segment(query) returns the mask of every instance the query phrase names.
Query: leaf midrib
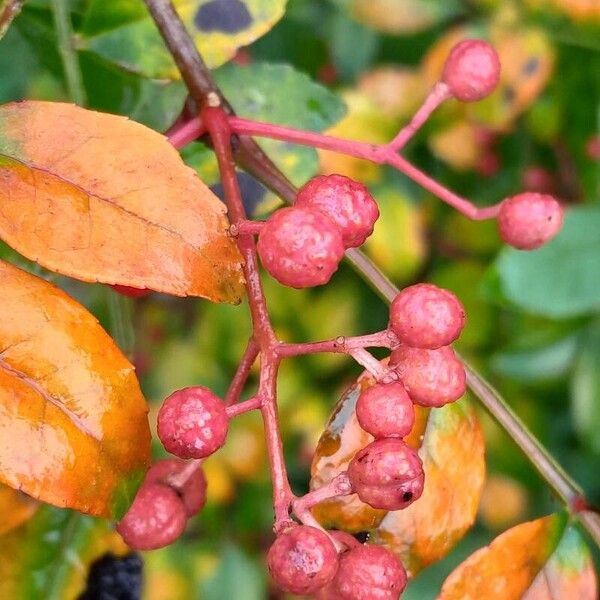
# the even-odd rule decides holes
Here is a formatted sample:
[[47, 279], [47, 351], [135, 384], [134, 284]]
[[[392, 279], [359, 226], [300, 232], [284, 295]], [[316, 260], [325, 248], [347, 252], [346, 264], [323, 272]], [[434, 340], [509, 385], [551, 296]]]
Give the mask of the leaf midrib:
[[47, 402], [53, 405], [66, 415], [78, 429], [99, 442], [102, 440], [98, 435], [94, 434], [78, 415], [66, 407], [60, 399], [54, 397], [37, 382], [27, 374], [13, 367], [4, 360], [0, 359], [0, 368], [12, 376], [20, 380], [37, 393]]

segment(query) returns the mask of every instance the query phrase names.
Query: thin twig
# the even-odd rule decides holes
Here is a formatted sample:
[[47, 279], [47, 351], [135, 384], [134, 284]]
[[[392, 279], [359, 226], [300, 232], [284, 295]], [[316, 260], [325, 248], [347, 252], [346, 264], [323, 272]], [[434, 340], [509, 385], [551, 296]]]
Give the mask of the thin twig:
[[61, 56], [68, 92], [70, 99], [80, 106], [86, 105], [86, 96], [83, 84], [77, 52], [74, 43], [74, 39], [67, 0], [52, 0], [52, 8], [58, 43], [59, 52]]
[[2, 38], [8, 29], [14, 19], [19, 13], [24, 3], [24, 0], [8, 0], [6, 3], [5, 1], [0, 9], [0, 38]]

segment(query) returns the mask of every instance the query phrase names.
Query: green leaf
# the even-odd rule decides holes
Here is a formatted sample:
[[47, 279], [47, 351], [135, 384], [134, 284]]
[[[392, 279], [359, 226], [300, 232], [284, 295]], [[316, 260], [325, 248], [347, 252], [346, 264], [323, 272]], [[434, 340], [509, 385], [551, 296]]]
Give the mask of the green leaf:
[[504, 296], [513, 303], [531, 313], [557, 318], [573, 317], [586, 314], [600, 309], [600, 234], [600, 206], [586, 206], [570, 209], [566, 215], [563, 230], [552, 242], [536, 251], [530, 252], [507, 249], [502, 252], [496, 263]]
[[575, 428], [582, 440], [595, 452], [600, 454], [600, 430], [598, 426], [600, 419], [600, 323], [596, 322], [589, 331], [583, 343], [583, 347], [576, 363], [571, 382], [572, 411]]
[[266, 586], [263, 566], [249, 558], [233, 545], [227, 545], [221, 555], [221, 562], [215, 574], [202, 584], [202, 600], [221, 600], [225, 598], [236, 598], [246, 600], [263, 600], [266, 596]]
[[[91, 0], [83, 25], [81, 46], [96, 53], [128, 70], [153, 78], [177, 79], [179, 75], [175, 65], [141, 0], [117, 0], [110, 2], [103, 0]], [[284, 14], [286, 0], [174, 0], [174, 5], [208, 66], [212, 69], [223, 64], [234, 56], [238, 48], [249, 44], [267, 32]]]
[[[227, 65], [215, 73], [215, 77], [225, 96], [231, 99], [234, 109], [242, 117], [316, 131], [321, 131], [328, 128], [344, 116], [345, 106], [342, 100], [326, 88], [314, 82], [304, 74], [287, 65], [256, 63], [246, 67], [242, 67], [232, 64]], [[296, 146], [272, 140], [264, 140], [261, 145], [283, 171], [297, 184], [301, 184], [317, 170], [317, 156], [314, 149]]]
[[579, 344], [579, 335], [571, 335], [553, 344], [532, 350], [505, 352], [494, 355], [491, 362], [492, 369], [498, 373], [523, 382], [535, 382], [560, 378], [565, 376], [573, 363]]
[[35, 515], [20, 527], [0, 537], [0, 598], [26, 600], [60, 600], [77, 597], [84, 587], [89, 565], [107, 552], [122, 554], [127, 553], [127, 548], [108, 522], [74, 512], [45, 505], [38, 509]]
[[[264, 63], [254, 63], [245, 67], [229, 64], [216, 71], [214, 75], [225, 96], [229, 98], [237, 114], [242, 117], [316, 131], [321, 131], [331, 126], [345, 115], [345, 105], [343, 100], [323, 86], [313, 81], [306, 75], [287, 65]], [[258, 142], [284, 173], [297, 185], [301, 185], [318, 171], [318, 159], [315, 149], [273, 140], [262, 140]], [[187, 154], [186, 159], [199, 173], [201, 179], [208, 184], [216, 183], [219, 177], [217, 166], [212, 153], [196, 147], [191, 154]]]

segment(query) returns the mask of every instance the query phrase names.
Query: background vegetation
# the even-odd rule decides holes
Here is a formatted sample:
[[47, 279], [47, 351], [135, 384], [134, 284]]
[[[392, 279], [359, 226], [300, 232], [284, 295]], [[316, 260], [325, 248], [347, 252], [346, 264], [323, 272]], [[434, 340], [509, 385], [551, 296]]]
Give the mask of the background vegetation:
[[[382, 216], [366, 250], [400, 287], [422, 279], [454, 290], [466, 305], [469, 321], [457, 348], [490, 378], [520, 416], [594, 501], [600, 505], [600, 314], [600, 8], [584, 0], [471, 1], [449, 0], [288, 0], [284, 17], [274, 16], [268, 32], [230, 59], [239, 44], [226, 35], [213, 41], [217, 79], [239, 114], [379, 142], [390, 138], [411, 115], [438, 74], [448, 49], [463, 32], [490, 39], [498, 48], [504, 69], [500, 88], [489, 100], [467, 107], [452, 103], [440, 110], [410, 146], [408, 154], [420, 167], [481, 206], [526, 188], [554, 193], [570, 206], [565, 227], [556, 242], [530, 255], [500, 246], [494, 223], [470, 223], [394, 172], [355, 160], [272, 142], [264, 146], [296, 184], [318, 171], [344, 173], [368, 183], [381, 206]], [[268, 587], [262, 558], [271, 538], [271, 492], [259, 416], [247, 415], [235, 421], [226, 447], [206, 462], [209, 503], [176, 545], [145, 555], [145, 599], [160, 600], [280, 597]], [[151, 425], [162, 398], [181, 386], [202, 384], [224, 394], [249, 331], [248, 309], [157, 295], [132, 302], [105, 287], [84, 284], [44, 272], [2, 245], [0, 256], [54, 281], [88, 307], [134, 359], [145, 395], [152, 404]], [[165, 130], [180, 113], [186, 91], [161, 51], [147, 42], [144, 21], [128, 1], [72, 0], [69, 7], [77, 36], [86, 107], [129, 116], [156, 129]], [[433, 599], [447, 573], [468, 554], [514, 524], [555, 511], [559, 507], [529, 463], [505, 435], [482, 411], [487, 453], [487, 480], [476, 526], [445, 560], [425, 570], [410, 584], [405, 599]], [[386, 326], [387, 307], [347, 265], [342, 267], [330, 286], [297, 292], [265, 278], [267, 296], [280, 337], [299, 341], [372, 331]], [[280, 381], [281, 417], [290, 474], [296, 493], [307, 490], [312, 454], [332, 406], [360, 371], [343, 356], [317, 356], [284, 363]], [[54, 571], [56, 598], [69, 598], [80, 587], [88, 565], [101, 549], [116, 545], [106, 525], [68, 511], [45, 507], [36, 509], [35, 527], [13, 529], [0, 539], [1, 563], [19, 546], [20, 569], [43, 577]], [[49, 1], [29, 0], [0, 43], [0, 103], [22, 98], [70, 101]], [[257, 216], [268, 213], [279, 201], [256, 181], [241, 174], [247, 207]], [[186, 161], [219, 193], [216, 166], [210, 153], [198, 144], [185, 151]], [[284, 1], [255, 1], [251, 6], [284, 5]], [[156, 443], [155, 457], [165, 451]]]

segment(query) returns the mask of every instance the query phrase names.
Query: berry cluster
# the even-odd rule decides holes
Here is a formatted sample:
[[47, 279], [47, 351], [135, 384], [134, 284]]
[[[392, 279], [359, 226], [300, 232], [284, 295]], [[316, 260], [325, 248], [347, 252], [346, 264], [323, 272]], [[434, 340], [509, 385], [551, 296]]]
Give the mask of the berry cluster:
[[[224, 402], [206, 387], [190, 387], [175, 392], [165, 400], [158, 414], [158, 435], [165, 449], [179, 459], [158, 461], [149, 471], [128, 513], [118, 525], [118, 531], [132, 548], [145, 550], [167, 545], [182, 534], [188, 518], [199, 511], [206, 500], [206, 483], [199, 463], [225, 443], [231, 417], [258, 408], [263, 415], [273, 476], [276, 539], [268, 552], [268, 568], [274, 580], [285, 592], [316, 595], [322, 600], [397, 600], [408, 582], [402, 563], [384, 547], [360, 543], [347, 533], [323, 530], [309, 510], [318, 503], [341, 495], [356, 494], [360, 500], [377, 509], [392, 511], [404, 509], [421, 497], [426, 479], [419, 454], [405, 442], [415, 423], [415, 405], [435, 409], [460, 398], [466, 390], [465, 369], [451, 347], [465, 326], [465, 309], [453, 293], [424, 282], [401, 290], [391, 302], [388, 328], [375, 334], [309, 343], [278, 342], [269, 319], [257, 269], [256, 253], [268, 273], [282, 284], [300, 289], [328, 283], [347, 249], [359, 247], [372, 232], [379, 213], [377, 204], [365, 186], [341, 175], [316, 176], [299, 190], [294, 206], [276, 210], [265, 223], [246, 221], [234, 173], [224, 166], [224, 186], [235, 210], [232, 232], [237, 232], [244, 255], [249, 299], [253, 316], [253, 334]], [[345, 470], [326, 485], [301, 497], [293, 496], [287, 481], [276, 417], [276, 380], [279, 364], [285, 358], [319, 352], [345, 352], [370, 372], [376, 382], [362, 391], [355, 406], [358, 423], [374, 440], [355, 455]], [[480, 40], [468, 40], [455, 46], [446, 63], [442, 78], [410, 124], [385, 146], [362, 145], [358, 154], [403, 169], [397, 153], [438, 104], [451, 97], [470, 103], [491, 93], [500, 79], [500, 66], [494, 48]], [[434, 189], [443, 199], [474, 219], [497, 217], [501, 239], [519, 249], [535, 249], [558, 234], [563, 216], [561, 205], [551, 196], [529, 192], [510, 197], [494, 207], [480, 209], [439, 186]], [[202, 116], [224, 165], [232, 165], [228, 136], [235, 133], [276, 132], [279, 138], [314, 140], [318, 134], [293, 132], [277, 126], [247, 122], [206, 108]], [[247, 401], [238, 401], [252, 365], [261, 356], [261, 374], [258, 392]], [[391, 350], [387, 365], [366, 351], [370, 347], [382, 347]], [[430, 179], [419, 173], [413, 177], [431, 190]], [[321, 147], [333, 146], [332, 138], [319, 139]], [[345, 141], [344, 150], [356, 143]]]
[[337, 269], [346, 249], [362, 245], [372, 231], [379, 214], [378, 206], [365, 186], [342, 175], [316, 176], [300, 189], [294, 206], [278, 210], [266, 221], [259, 234], [257, 249], [263, 265], [270, 275], [284, 285], [300, 288], [326, 284]]

